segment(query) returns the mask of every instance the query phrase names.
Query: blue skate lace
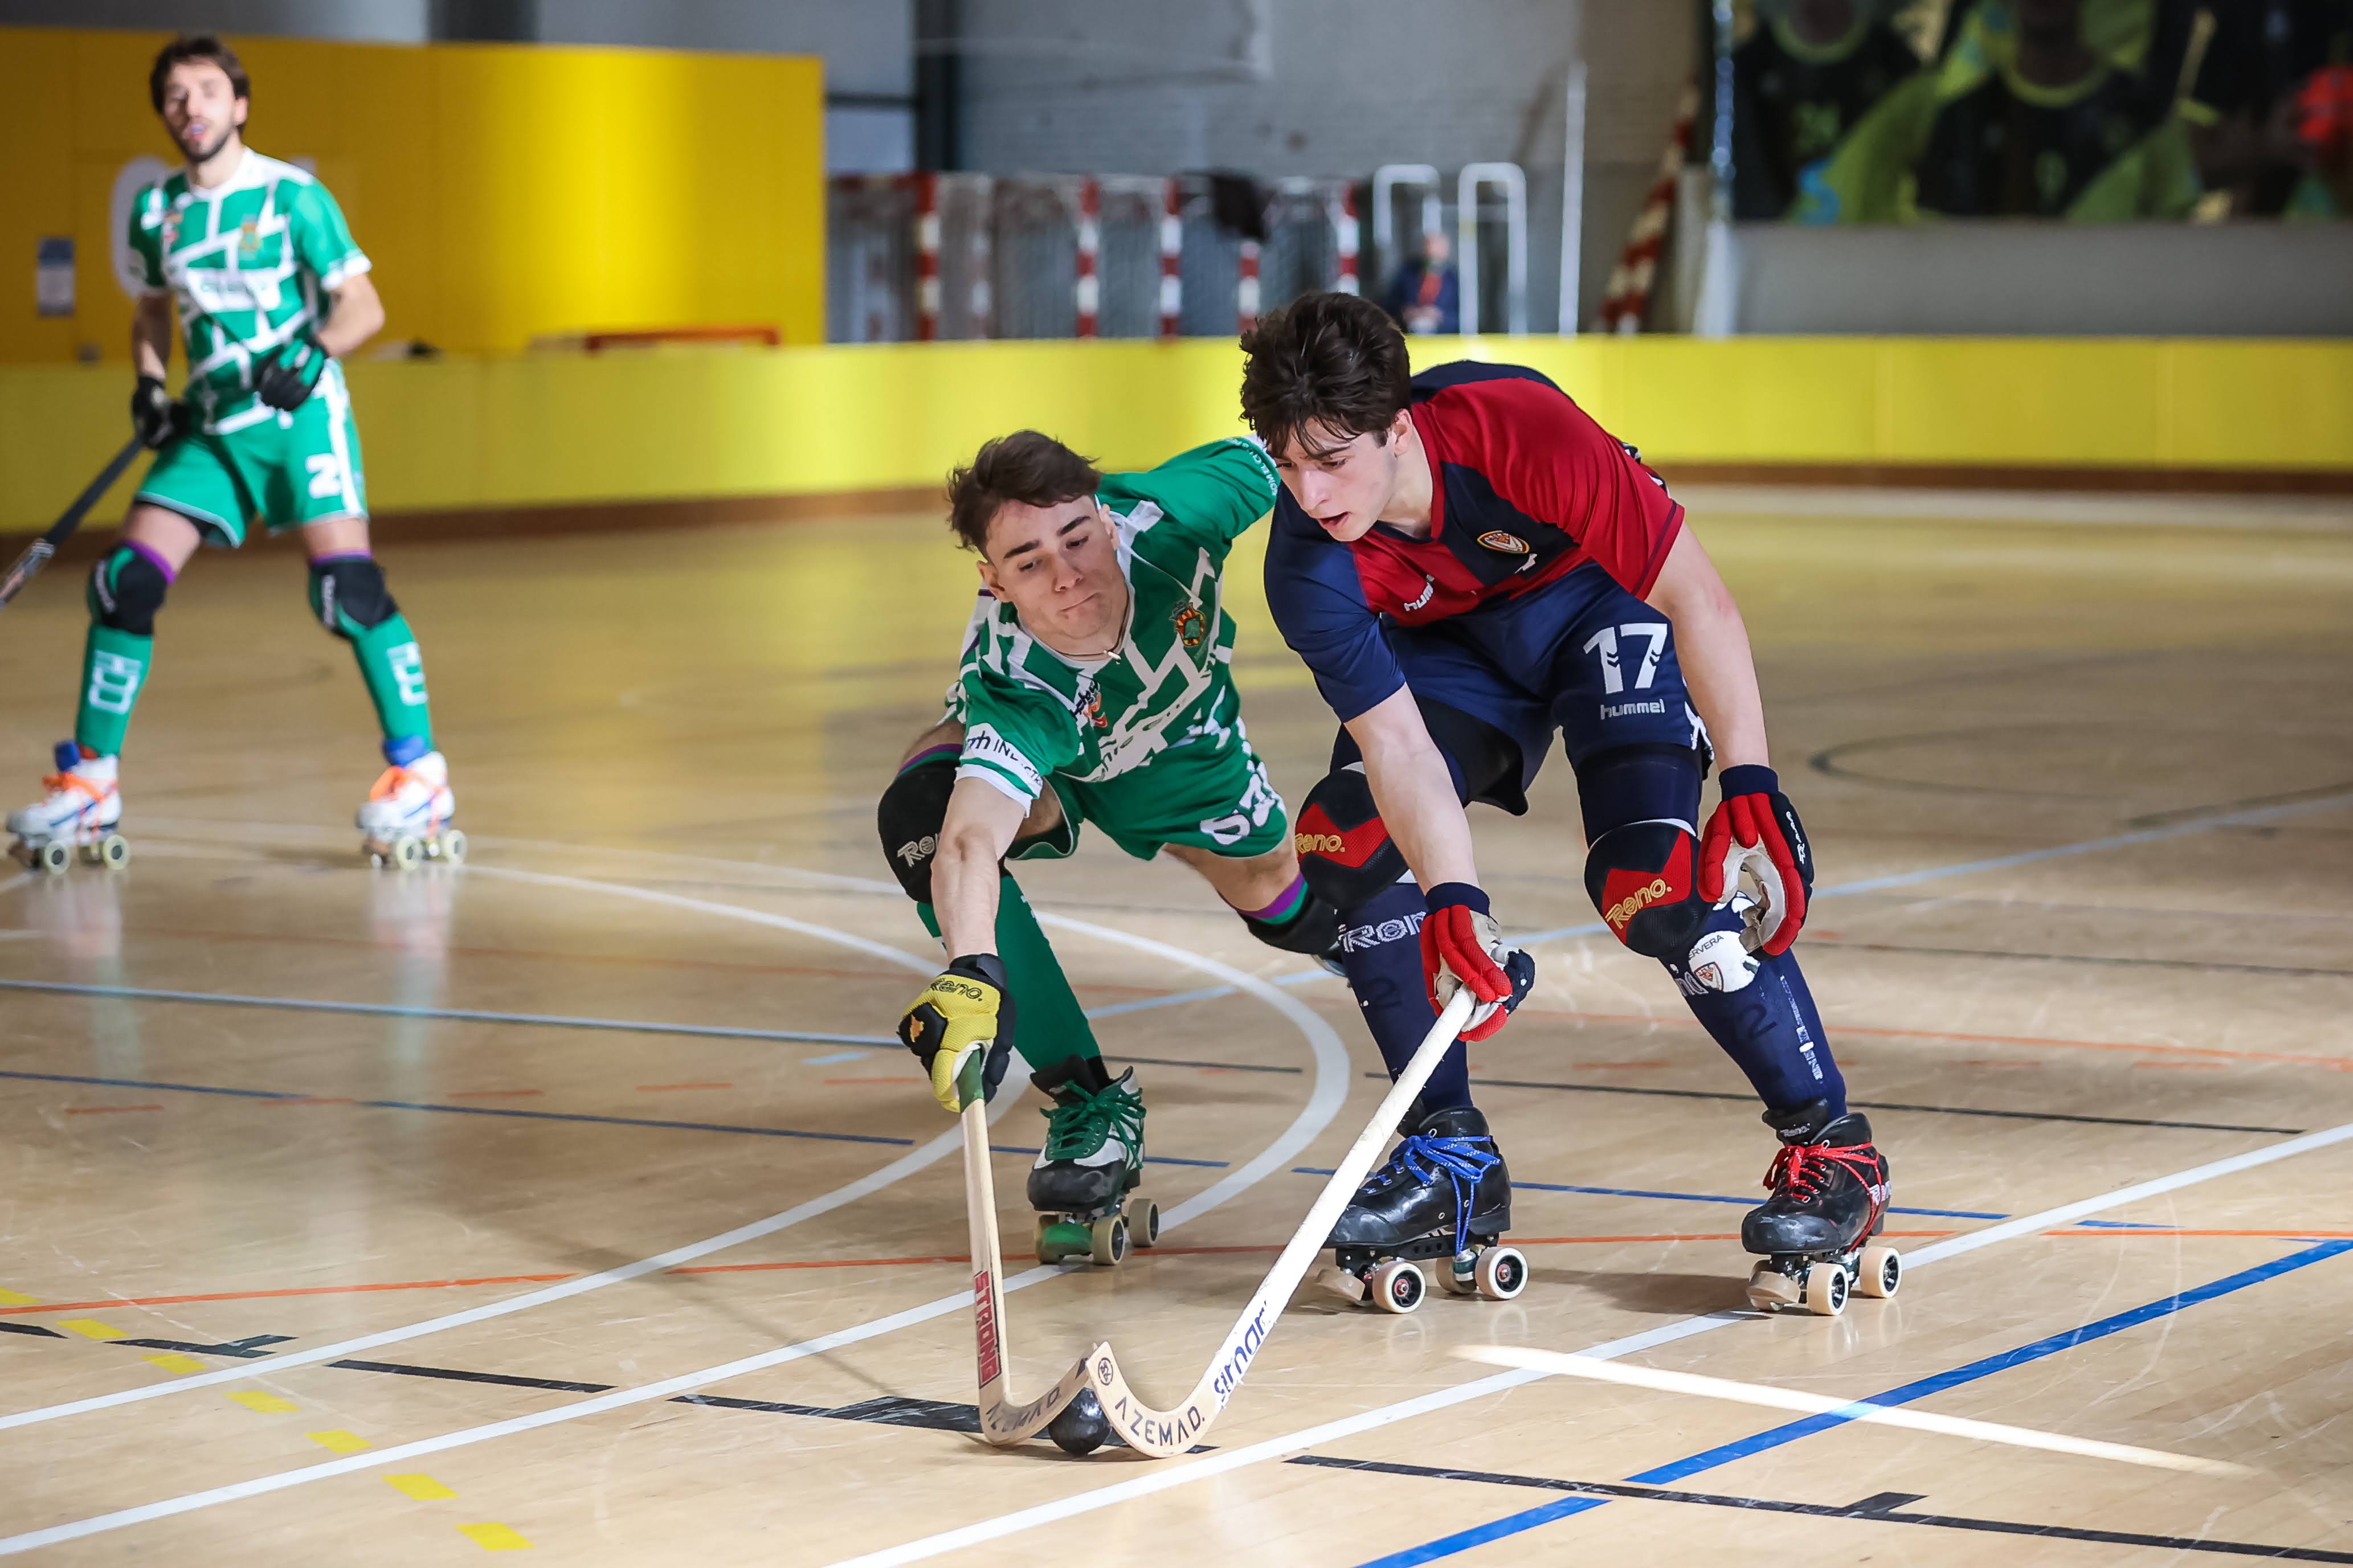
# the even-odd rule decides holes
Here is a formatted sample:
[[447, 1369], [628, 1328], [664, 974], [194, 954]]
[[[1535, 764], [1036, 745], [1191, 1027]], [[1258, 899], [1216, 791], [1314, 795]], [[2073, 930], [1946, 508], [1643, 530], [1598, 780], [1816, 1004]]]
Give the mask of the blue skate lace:
[[1431, 1137], [1414, 1133], [1403, 1139], [1376, 1175], [1376, 1182], [1402, 1173], [1421, 1183], [1431, 1183], [1441, 1171], [1450, 1181], [1457, 1214], [1454, 1249], [1457, 1254], [1466, 1249], [1474, 1184], [1488, 1170], [1500, 1163], [1500, 1155], [1478, 1146], [1483, 1140], [1461, 1137]]

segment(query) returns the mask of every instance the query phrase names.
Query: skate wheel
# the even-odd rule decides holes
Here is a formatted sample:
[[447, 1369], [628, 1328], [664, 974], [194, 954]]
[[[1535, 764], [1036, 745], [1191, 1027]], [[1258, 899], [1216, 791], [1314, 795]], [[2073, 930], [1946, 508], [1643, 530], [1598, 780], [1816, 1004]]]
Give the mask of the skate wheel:
[[70, 847], [62, 840], [49, 840], [32, 847], [30, 853], [31, 864], [43, 872], [53, 875], [61, 874], [68, 869], [71, 858]]
[[1806, 1272], [1803, 1288], [1804, 1306], [1815, 1315], [1836, 1316], [1841, 1314], [1847, 1303], [1850, 1282], [1845, 1269], [1836, 1262], [1812, 1264]]
[[1896, 1248], [1882, 1245], [1864, 1247], [1859, 1258], [1854, 1290], [1863, 1296], [1879, 1299], [1893, 1298], [1899, 1290], [1903, 1270], [1901, 1254]]
[[1450, 1294], [1467, 1297], [1478, 1293], [1476, 1279], [1480, 1254], [1467, 1250], [1452, 1256], [1439, 1271], [1440, 1285]]
[[465, 862], [468, 850], [468, 839], [463, 831], [452, 828], [442, 832], [434, 842], [438, 857], [448, 864], [456, 865]]
[[86, 848], [85, 852], [91, 862], [111, 869], [119, 869], [126, 865], [130, 857], [130, 845], [121, 834], [109, 834]]
[[1037, 1256], [1040, 1263], [1053, 1265], [1072, 1258], [1087, 1256], [1092, 1250], [1092, 1239], [1090, 1228], [1072, 1220], [1040, 1215], [1037, 1227]]
[[1129, 1253], [1130, 1236], [1127, 1222], [1122, 1215], [1113, 1214], [1094, 1221], [1090, 1229], [1092, 1257], [1098, 1265], [1114, 1267], [1124, 1262]]
[[1760, 1262], [1754, 1268], [1746, 1288], [1749, 1302], [1755, 1310], [1769, 1312], [1798, 1304], [1798, 1292], [1795, 1281], [1769, 1264]]
[[1399, 1315], [1410, 1314], [1419, 1307], [1426, 1292], [1426, 1281], [1414, 1262], [1403, 1259], [1392, 1259], [1375, 1268], [1366, 1281], [1368, 1295], [1374, 1305], [1389, 1313]]
[[1132, 1244], [1138, 1248], [1149, 1249], [1156, 1245], [1160, 1229], [1160, 1212], [1155, 1202], [1146, 1198], [1130, 1195], [1124, 1211]]
[[1525, 1289], [1529, 1275], [1525, 1258], [1516, 1248], [1509, 1247], [1492, 1247], [1480, 1253], [1475, 1263], [1474, 1281], [1477, 1293], [1487, 1300], [1501, 1301], [1514, 1299]]
[[394, 840], [390, 847], [389, 860], [399, 869], [406, 870], [415, 868], [424, 858], [426, 847], [423, 841], [416, 837], [405, 836]]

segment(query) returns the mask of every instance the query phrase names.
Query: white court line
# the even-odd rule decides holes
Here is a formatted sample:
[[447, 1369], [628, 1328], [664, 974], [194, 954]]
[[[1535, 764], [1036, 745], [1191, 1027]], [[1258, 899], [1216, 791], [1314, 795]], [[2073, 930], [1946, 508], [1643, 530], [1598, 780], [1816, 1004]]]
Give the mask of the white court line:
[[[1512, 1370], [1229, 1451], [1158, 1465], [1139, 1477], [834, 1563], [830, 1568], [888, 1568], [925, 1560], [1291, 1455], [1328, 1442], [1486, 1397], [1539, 1380], [1549, 1373]], [[2107, 1210], [2353, 1139], [2351, 1122], [1950, 1238], [1905, 1256], [1910, 1269]], [[1611, 1360], [1757, 1318], [1753, 1312], [1727, 1311], [1696, 1317], [1573, 1352], [1588, 1360]]]
[[[966, 1289], [865, 1324], [649, 1384], [616, 1391], [539, 1413], [2, 1538], [0, 1555], [6, 1555], [521, 1433], [676, 1394], [763, 1369], [850, 1345], [970, 1307], [972, 1293]], [[1330, 1026], [1306, 1006], [1264, 982], [1203, 955], [1153, 940], [1063, 917], [1040, 914], [1046, 922], [1194, 967], [1252, 994], [1302, 1029], [1315, 1057], [1314, 1080], [1308, 1100], [1284, 1131], [1259, 1155], [1166, 1214], [1164, 1231], [1206, 1213], [1293, 1161], [1337, 1114], [1349, 1090], [1351, 1075], [1346, 1050]], [[251, 1379], [281, 1366], [343, 1352], [346, 1346], [283, 1358], [133, 1393], [137, 1398], [230, 1377]], [[1040, 1267], [1000, 1282], [1008, 1293], [1065, 1273], [1061, 1268]], [[645, 890], [580, 879], [530, 878], [596, 890], [643, 894]], [[940, 1146], [955, 1147], [960, 1127], [919, 1152], [936, 1159]], [[122, 1395], [79, 1403], [79, 1408], [122, 1402]], [[716, 911], [732, 907], [683, 900], [689, 905]], [[655, 901], [681, 902], [666, 894]]]
[[1830, 1415], [1852, 1424], [1884, 1426], [1942, 1436], [2131, 1464], [2147, 1468], [2229, 1478], [2246, 1478], [2256, 1473], [2247, 1467], [2226, 1461], [2092, 1439], [2008, 1425], [1804, 1393], [1796, 1390], [1600, 1360], [1586, 1355], [1504, 1345], [1461, 1346], [1452, 1353], [1461, 1359], [1555, 1375], [1564, 1375], [1809, 1415]]
[[[844, 1206], [924, 1168], [960, 1146], [959, 1132], [953, 1129], [866, 1176], [761, 1220], [646, 1258], [459, 1311], [308, 1350], [271, 1356], [271, 1371], [330, 1360], [532, 1309], [646, 1275], [770, 1235]], [[617, 894], [776, 927], [879, 956], [927, 975], [935, 971], [932, 962], [849, 933], [757, 910], [613, 884], [502, 868], [469, 868], [462, 874]], [[2, 1415], [0, 1431], [255, 1376], [252, 1367], [232, 1368]]]

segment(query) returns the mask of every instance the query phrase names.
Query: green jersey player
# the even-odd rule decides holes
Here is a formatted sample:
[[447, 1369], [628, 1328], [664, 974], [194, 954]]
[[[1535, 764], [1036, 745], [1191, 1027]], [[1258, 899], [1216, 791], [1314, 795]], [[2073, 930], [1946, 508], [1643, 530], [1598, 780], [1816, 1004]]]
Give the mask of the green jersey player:
[[[382, 727], [387, 764], [357, 819], [371, 849], [409, 864], [419, 853], [462, 852], [462, 839], [443, 830], [454, 809], [445, 761], [434, 745], [419, 647], [372, 557], [359, 443], [339, 359], [363, 344], [385, 321], [364, 256], [329, 192], [304, 170], [249, 150], [241, 139], [249, 107], [248, 80], [234, 52], [211, 36], [177, 38], [157, 55], [149, 82], [153, 104], [185, 160], [185, 168], [139, 195], [128, 235], [144, 288], [132, 325], [134, 429], [158, 454], [134, 499], [119, 542], [94, 570], [88, 595], [91, 615], [74, 739], [61, 743], [44, 800], [8, 816], [22, 848], [111, 840], [122, 812], [116, 763], [130, 716], [151, 669], [155, 612], [200, 542], [235, 548], [257, 521], [270, 533], [300, 529], [310, 563], [309, 601], [327, 630], [351, 643]], [[189, 364], [185, 401], [174, 402], [164, 386], [175, 306]], [[52, 848], [41, 863], [62, 867], [64, 855]]]
[[950, 479], [951, 528], [978, 559], [982, 588], [944, 720], [917, 742], [879, 804], [879, 827], [891, 867], [952, 962], [902, 1017], [900, 1037], [924, 1064], [942, 1106], [960, 1111], [956, 1068], [969, 1050], [987, 1048], [986, 1079], [993, 1090], [1016, 1045], [1054, 1105], [1029, 1193], [1039, 1213], [1040, 1260], [1088, 1254], [1110, 1263], [1124, 1256], [1128, 1227], [1148, 1247], [1157, 1226], [1143, 1205], [1120, 1215], [1140, 1175], [1143, 1106], [1131, 1069], [1112, 1079], [1071, 989], [1003, 861], [1069, 856], [1087, 821], [1138, 859], [1166, 853], [1197, 869], [1260, 941], [1323, 959], [1340, 938], [1335, 910], [1303, 887], [1285, 808], [1248, 741], [1229, 668], [1235, 627], [1224, 606], [1221, 571], [1234, 541], [1271, 508], [1278, 484], [1265, 449], [1248, 437], [1212, 443], [1145, 472], [1105, 476], [1058, 441], [1027, 430], [989, 443]]

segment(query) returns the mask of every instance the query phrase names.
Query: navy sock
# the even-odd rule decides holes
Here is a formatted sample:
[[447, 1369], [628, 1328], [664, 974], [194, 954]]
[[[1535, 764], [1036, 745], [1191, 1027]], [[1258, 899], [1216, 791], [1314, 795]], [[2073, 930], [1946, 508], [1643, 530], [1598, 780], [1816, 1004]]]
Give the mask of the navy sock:
[[[1793, 952], [1775, 957], [1758, 954], [1759, 972], [1747, 985], [1735, 992], [1716, 992], [1700, 986], [1677, 960], [1664, 963], [1696, 1017], [1749, 1079], [1768, 1110], [1784, 1110], [1818, 1100], [1827, 1100], [1832, 1120], [1846, 1113], [1846, 1087], [1830, 1050], [1816, 1006]], [[1710, 918], [1708, 930], [1737, 930], [1738, 917], [1727, 909]]]
[[[1391, 885], [1370, 900], [1343, 914], [1342, 962], [1359, 1006], [1393, 1080], [1401, 1072], [1435, 1022], [1423, 983], [1419, 931], [1427, 907], [1419, 889], [1410, 879]], [[1465, 1046], [1458, 1039], [1431, 1075], [1417, 1102], [1423, 1112], [1472, 1106]]]

